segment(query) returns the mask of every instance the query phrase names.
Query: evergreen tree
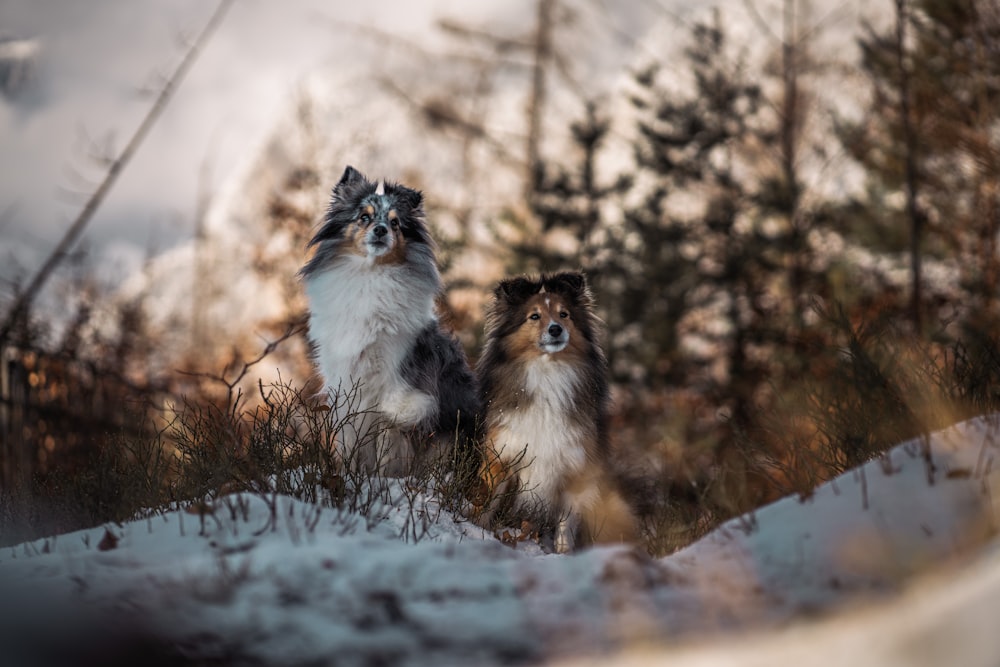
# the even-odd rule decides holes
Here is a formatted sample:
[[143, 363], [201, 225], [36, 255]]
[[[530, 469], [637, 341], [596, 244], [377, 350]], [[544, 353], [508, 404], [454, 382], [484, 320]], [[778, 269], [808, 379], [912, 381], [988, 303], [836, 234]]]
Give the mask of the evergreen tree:
[[[647, 381], [653, 386], [664, 383], [698, 386], [729, 408], [735, 423], [747, 422], [755, 391], [767, 375], [766, 365], [754, 349], [774, 341], [773, 300], [767, 296], [784, 268], [780, 247], [761, 229], [756, 205], [758, 185], [747, 176], [755, 170], [752, 146], [764, 137], [761, 88], [751, 79], [742, 60], [728, 61], [726, 37], [717, 16], [714, 24], [698, 24], [693, 29], [691, 46], [685, 52], [693, 78], [693, 89], [687, 96], [669, 92], [658, 87], [655, 67], [636, 76], [639, 92], [633, 100], [640, 116], [635, 153], [641, 176], [636, 180], [653, 182], [636, 204], [626, 210], [627, 248], [633, 249], [634, 261], [623, 304], [625, 320], [639, 322], [644, 332], [659, 332], [659, 336], [641, 336], [635, 358], [652, 373]], [[682, 349], [684, 337], [701, 342], [701, 350]]]
[[[853, 231], [873, 245], [888, 250], [909, 250], [917, 268], [921, 256], [957, 258], [969, 299], [966, 305], [973, 320], [997, 318], [996, 292], [1000, 284], [997, 237], [1000, 227], [1000, 104], [1000, 4], [995, 0], [898, 0], [897, 25], [883, 33], [871, 29], [861, 40], [864, 68], [871, 81], [871, 109], [862, 122], [844, 127], [844, 144], [866, 170], [869, 177], [868, 197], [858, 209], [867, 211]], [[913, 296], [920, 297], [919, 275], [914, 278]]]

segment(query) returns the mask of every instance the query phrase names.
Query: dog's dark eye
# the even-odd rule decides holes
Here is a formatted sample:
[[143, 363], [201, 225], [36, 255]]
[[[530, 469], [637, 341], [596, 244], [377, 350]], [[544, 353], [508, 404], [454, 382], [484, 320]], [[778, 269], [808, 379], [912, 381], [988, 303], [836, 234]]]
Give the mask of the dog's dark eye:
[[537, 313], [532, 313], [529, 317], [530, 320], [538, 320], [540, 319], [540, 315]]
[[559, 317], [564, 319], [568, 317], [568, 313], [566, 311], [562, 311], [559, 313]]
[[395, 218], [391, 219], [390, 224], [393, 229], [397, 229], [399, 226], [399, 220]]
[[365, 213], [360, 216], [360, 221], [365, 224], [368, 224], [371, 220], [371, 216], [366, 213]]

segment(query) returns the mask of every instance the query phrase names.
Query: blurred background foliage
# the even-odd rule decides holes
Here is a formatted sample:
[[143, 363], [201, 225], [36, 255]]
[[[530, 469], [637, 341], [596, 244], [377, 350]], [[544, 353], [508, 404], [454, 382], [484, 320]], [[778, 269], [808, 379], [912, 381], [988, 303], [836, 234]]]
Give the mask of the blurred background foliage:
[[[431, 135], [458, 137], [470, 162], [481, 148], [522, 175], [520, 190], [479, 230], [469, 198], [435, 199], [433, 212], [455, 224], [439, 237], [448, 291], [439, 305], [475, 360], [481, 333], [482, 303], [498, 275], [580, 268], [587, 272], [602, 320], [614, 389], [613, 439], [622, 473], [635, 479], [633, 494], [645, 510], [651, 549], [661, 554], [691, 541], [723, 520], [791, 493], [807, 496], [817, 484], [882, 453], [887, 447], [971, 415], [997, 410], [1000, 373], [997, 234], [1000, 230], [1000, 7], [995, 0], [896, 0], [888, 20], [855, 36], [862, 52], [860, 115], [820, 106], [824, 54], [814, 47], [823, 24], [806, 2], [782, 1], [768, 58], [753, 60], [717, 12], [689, 25], [682, 60], [638, 62], [614, 96], [590, 97], [578, 86], [574, 113], [550, 103], [557, 79], [568, 76], [559, 34], [572, 30], [573, 2], [538, 0], [534, 28], [526, 38], [506, 39], [445, 19], [440, 27], [470, 52], [488, 54], [461, 64], [482, 95], [511, 51], [523, 55], [526, 86], [523, 142], [518, 147], [460, 108], [449, 90], [407, 101]], [[7, 323], [3, 352], [0, 542], [133, 516], [149, 508], [193, 500], [227, 488], [272, 488], [280, 477], [284, 491], [304, 494], [311, 483], [343, 490], [327, 454], [316, 450], [317, 427], [305, 428], [321, 408], [307, 385], [246, 383], [248, 369], [283, 348], [290, 379], [309, 376], [303, 333], [306, 316], [294, 272], [329, 187], [315, 163], [292, 164], [263, 213], [271, 230], [289, 236], [291, 251], [276, 261], [263, 240], [254, 268], [282, 286], [289, 312], [260, 326], [270, 340], [249, 348], [210, 348], [194, 317], [188, 354], [166, 370], [149, 362], [160, 344], [139, 307], [143, 294], [124, 304], [81, 289], [67, 296], [62, 328], [36, 308]], [[848, 198], [827, 195], [839, 175], [815, 168], [836, 153], [862, 175], [863, 186]], [[460, 269], [472, 247], [485, 244], [502, 266], [499, 274], [484, 270], [479, 281]], [[569, 144], [546, 150], [545, 123], [568, 127]], [[319, 122], [304, 103], [299, 130], [315, 137]], [[277, 475], [305, 462], [316, 469], [309, 481]], [[819, 121], [832, 128], [832, 136], [809, 131]], [[266, 417], [280, 412], [280, 428]]]

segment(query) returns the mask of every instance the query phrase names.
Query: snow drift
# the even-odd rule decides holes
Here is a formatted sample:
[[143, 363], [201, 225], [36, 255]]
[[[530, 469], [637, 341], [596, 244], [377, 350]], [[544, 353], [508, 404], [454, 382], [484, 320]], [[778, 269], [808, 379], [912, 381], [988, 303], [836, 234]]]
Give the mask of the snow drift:
[[[812, 652], [805, 636], [847, 649], [856, 664], [885, 664], [912, 659], [931, 665], [941, 653], [919, 648], [962, 639], [963, 664], [997, 664], [1000, 642], [995, 633], [956, 632], [954, 620], [969, 616], [973, 625], [995, 615], [1000, 584], [1000, 556], [996, 534], [1000, 417], [982, 417], [900, 445], [883, 456], [816, 489], [809, 498], [790, 497], [731, 521], [691, 546], [657, 561], [629, 547], [596, 548], [568, 556], [548, 555], [530, 541], [512, 547], [442, 509], [432, 495], [412, 488], [405, 480], [386, 480], [367, 514], [330, 510], [279, 495], [230, 495], [199, 509], [174, 510], [122, 525], [108, 525], [10, 547], [0, 552], [0, 584], [3, 598], [0, 641], [23, 664], [33, 664], [63, 645], [74, 654], [120, 657], [116, 651], [170, 651], [180, 659], [246, 664], [394, 664], [417, 665], [528, 663], [553, 659], [585, 659], [625, 651], [621, 659], [644, 665], [667, 654], [688, 664], [776, 660], [830, 664], [836, 654]], [[706, 647], [696, 641], [762, 629], [770, 632]], [[951, 621], [932, 623], [938, 603]], [[817, 624], [804, 621], [837, 610], [841, 613]], [[917, 620], [900, 627], [903, 610]]]

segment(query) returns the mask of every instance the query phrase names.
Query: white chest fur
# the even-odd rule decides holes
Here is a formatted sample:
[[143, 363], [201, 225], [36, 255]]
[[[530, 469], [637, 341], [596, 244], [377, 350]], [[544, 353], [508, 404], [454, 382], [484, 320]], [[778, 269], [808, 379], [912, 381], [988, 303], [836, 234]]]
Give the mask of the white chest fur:
[[579, 381], [579, 374], [573, 366], [559, 361], [548, 355], [544, 355], [527, 366], [524, 381], [526, 399], [521, 405], [498, 416], [493, 430], [495, 447], [504, 460], [511, 461], [525, 452], [516, 467], [521, 469], [518, 474], [522, 491], [519, 504], [526, 505], [539, 501], [550, 508], [559, 504], [562, 487], [568, 476], [578, 472], [586, 465], [586, 451], [582, 440], [589, 434], [583, 433], [571, 416], [578, 408], [574, 404], [574, 391]]
[[435, 319], [433, 308], [433, 291], [417, 285], [404, 267], [374, 265], [366, 258], [350, 256], [340, 259], [336, 265], [309, 278], [304, 286], [310, 305], [310, 334], [317, 347], [317, 362], [327, 390], [347, 392], [357, 385], [362, 404], [356, 407], [367, 409], [376, 406], [388, 396], [404, 388], [399, 368], [412, 347], [414, 336]]

